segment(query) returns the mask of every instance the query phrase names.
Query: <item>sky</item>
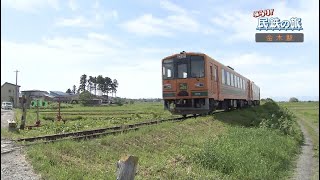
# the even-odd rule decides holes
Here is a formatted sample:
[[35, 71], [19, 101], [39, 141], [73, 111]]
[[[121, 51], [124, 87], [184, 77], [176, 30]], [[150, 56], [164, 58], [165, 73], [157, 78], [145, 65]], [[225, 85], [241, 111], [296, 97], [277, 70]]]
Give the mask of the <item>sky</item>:
[[[15, 70], [19, 70], [18, 77], [18, 83], [22, 90], [38, 89], [48, 91], [65, 91], [74, 85], [79, 86], [80, 78], [82, 74], [94, 76], [103, 75], [119, 81], [117, 96], [131, 98], [162, 98], [161, 61], [164, 57], [183, 51], [190, 52], [202, 52], [224, 64], [233, 67], [236, 71], [257, 84], [261, 91], [261, 98], [274, 97], [319, 97], [319, 0], [306, 1], [300, 0], [264, 0], [258, 1], [248, 0], [242, 1], [232, 0], [228, 1], [208, 0], [197, 1], [189, 0], [184, 1], [172, 0], [149, 1], [145, 0], [128, 1], [110, 0], [106, 1], [70, 0], [1, 0], [1, 84], [6, 82], [15, 83]], [[253, 17], [253, 11], [262, 9], [274, 9], [274, 16], [284, 20], [293, 17], [301, 17], [304, 36], [304, 43], [255, 43], [255, 36], [258, 19]]]

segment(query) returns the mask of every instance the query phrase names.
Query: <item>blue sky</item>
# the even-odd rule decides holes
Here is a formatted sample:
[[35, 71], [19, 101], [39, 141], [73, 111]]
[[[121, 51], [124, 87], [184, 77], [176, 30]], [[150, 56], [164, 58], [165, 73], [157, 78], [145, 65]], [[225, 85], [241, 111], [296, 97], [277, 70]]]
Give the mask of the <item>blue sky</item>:
[[[306, 2], [301, 0], [289, 1], [282, 0], [272, 1], [263, 0], [258, 2], [253, 0], [241, 1], [232, 0], [228, 1], [204, 0], [200, 2], [191, 0], [182, 2], [175, 0], [152, 1], [142, 0], [130, 1], [44, 0], [3, 0], [1, 6], [1, 83], [8, 82], [15, 83], [15, 75], [14, 70], [19, 69], [18, 82], [22, 90], [37, 89], [49, 91], [54, 90], [65, 91], [75, 85], [79, 86], [79, 79], [82, 74], [96, 76], [100, 74], [118, 80], [119, 86], [117, 95], [130, 98], [161, 98], [161, 59], [165, 57], [182, 51], [203, 52], [224, 64], [232, 66], [236, 71], [255, 82], [261, 89], [261, 97], [318, 96], [319, 92], [319, 7], [319, 1], [313, 0]], [[256, 33], [257, 19], [252, 17], [254, 10], [274, 8], [274, 16], [284, 19], [294, 17], [301, 17], [305, 42], [301, 43], [256, 43], [254, 38]]]

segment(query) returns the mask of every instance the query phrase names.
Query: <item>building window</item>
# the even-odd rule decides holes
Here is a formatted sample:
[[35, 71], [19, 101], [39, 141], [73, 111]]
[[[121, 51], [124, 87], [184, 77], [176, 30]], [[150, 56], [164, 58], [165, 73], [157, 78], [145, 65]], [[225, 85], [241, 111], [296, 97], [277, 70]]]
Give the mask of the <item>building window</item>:
[[9, 89], [9, 93], [11, 93], [11, 89]]

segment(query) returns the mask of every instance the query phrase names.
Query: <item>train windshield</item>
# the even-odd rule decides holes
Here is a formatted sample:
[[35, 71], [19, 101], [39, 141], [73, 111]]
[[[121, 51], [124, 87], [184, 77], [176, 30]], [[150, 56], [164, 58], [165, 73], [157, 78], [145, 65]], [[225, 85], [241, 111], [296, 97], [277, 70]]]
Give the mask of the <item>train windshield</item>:
[[179, 58], [167, 59], [163, 61], [163, 79], [171, 79], [180, 78], [178, 79], [185, 78], [200, 78], [205, 77], [205, 66], [204, 57], [202, 56], [184, 56], [186, 57]]
[[188, 76], [188, 64], [186, 63], [181, 63], [177, 64], [177, 70], [178, 78], [187, 78]]
[[163, 63], [163, 79], [172, 79], [174, 76], [174, 66], [173, 59], [167, 59], [169, 60], [164, 60]]
[[204, 60], [202, 56], [192, 56], [190, 57], [191, 65], [191, 77], [194, 78], [200, 78], [204, 77], [205, 73], [204, 72]]

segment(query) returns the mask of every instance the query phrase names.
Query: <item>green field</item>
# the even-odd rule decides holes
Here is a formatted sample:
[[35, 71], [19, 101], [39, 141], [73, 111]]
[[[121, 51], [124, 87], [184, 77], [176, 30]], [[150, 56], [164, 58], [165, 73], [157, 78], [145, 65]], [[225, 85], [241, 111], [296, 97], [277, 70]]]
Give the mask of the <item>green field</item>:
[[[268, 102], [260, 106], [202, 117], [192, 118], [179, 122], [167, 122], [154, 126], [143, 127], [136, 131], [84, 141], [65, 141], [48, 144], [40, 144], [27, 147], [26, 153], [34, 168], [45, 179], [116, 179], [116, 162], [123, 156], [129, 154], [139, 157], [136, 179], [283, 179], [290, 178], [294, 168], [297, 156], [300, 152], [300, 147], [303, 137], [292, 113], [272, 102]], [[65, 124], [58, 122], [54, 123], [50, 120], [43, 120], [43, 127], [21, 131], [17, 133], [2, 132], [2, 135], [18, 137], [95, 128], [100, 127], [106, 127], [118, 124], [131, 123], [148, 119], [155, 119], [171, 117], [170, 113], [164, 111], [161, 103], [141, 103], [137, 104], [109, 107], [83, 107], [77, 106], [70, 108], [63, 108], [62, 116], [70, 118]], [[55, 111], [45, 108], [41, 113], [41, 117], [54, 117]], [[76, 124], [83, 125], [75, 127]]]
[[[163, 109], [163, 105], [160, 103], [138, 103], [136, 104], [127, 104], [122, 106], [94, 107], [86, 107], [78, 105], [69, 105], [63, 104], [61, 110], [61, 116], [67, 122], [57, 121], [58, 110], [50, 105], [47, 109], [41, 108], [39, 111], [39, 115], [41, 123], [41, 127], [33, 128], [29, 130], [19, 130], [16, 132], [9, 132], [5, 130], [1, 130], [1, 136], [13, 138], [30, 137], [51, 134], [76, 131], [86, 130], [119, 125], [129, 124], [151, 120], [160, 119], [164, 119], [174, 117], [168, 112]], [[26, 125], [35, 125], [36, 119], [36, 109], [28, 109], [27, 116]], [[16, 120], [19, 128], [22, 111], [18, 109], [15, 110], [16, 116]]]
[[[312, 140], [314, 147], [314, 155], [316, 158], [318, 162], [319, 160], [319, 103], [317, 102], [300, 102], [298, 103], [279, 103], [283, 106], [286, 107], [292, 111], [300, 121], [306, 129]], [[315, 170], [314, 171], [314, 179], [319, 179], [319, 166], [316, 166]]]

